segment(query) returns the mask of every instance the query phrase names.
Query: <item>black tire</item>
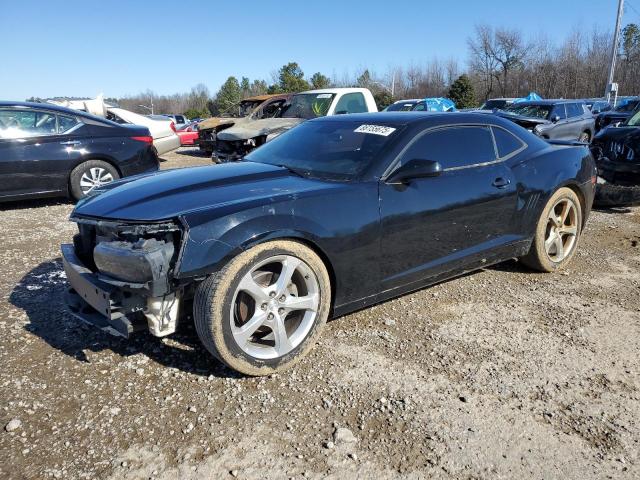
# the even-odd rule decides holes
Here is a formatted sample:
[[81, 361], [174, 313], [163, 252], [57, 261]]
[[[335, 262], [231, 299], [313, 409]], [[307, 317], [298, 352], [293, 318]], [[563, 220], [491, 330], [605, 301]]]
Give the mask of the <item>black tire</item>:
[[[194, 299], [194, 322], [197, 333], [202, 343], [211, 354], [231, 368], [245, 375], [257, 376], [266, 375], [289, 368], [306, 355], [315, 343], [329, 315], [331, 300], [331, 286], [329, 276], [322, 260], [309, 248], [297, 242], [285, 240], [277, 240], [258, 245], [236, 256], [218, 272], [205, 279], [197, 288]], [[250, 355], [238, 345], [232, 331], [232, 306], [240, 282], [255, 266], [268, 259], [280, 255], [291, 256], [303, 261], [315, 275], [319, 288], [319, 296], [317, 312], [313, 323], [306, 335], [293, 349], [284, 355], [274, 358], [258, 358]]]
[[587, 131], [585, 131], [581, 133], [578, 138], [578, 141], [585, 143], [590, 143], [591, 137], [590, 133]]
[[109, 174], [112, 181], [118, 180], [120, 176], [116, 168], [107, 162], [100, 160], [88, 160], [75, 167], [71, 173], [69, 179], [69, 188], [71, 197], [77, 201], [85, 197], [87, 192], [84, 191], [81, 182], [83, 175], [91, 175], [92, 169], [99, 169]]
[[[553, 272], [564, 268], [571, 260], [575, 254], [578, 245], [581, 232], [583, 215], [581, 204], [578, 197], [574, 191], [569, 188], [563, 187], [554, 193], [546, 204], [538, 221], [532, 244], [528, 253], [519, 259], [523, 263], [533, 269], [544, 272]], [[574, 219], [576, 230], [575, 239], [571, 245], [571, 250], [567, 253], [565, 257], [558, 261], [554, 261], [545, 249], [545, 241], [547, 238], [549, 230], [549, 219], [552, 209], [562, 200], [570, 200], [576, 208], [576, 218]]]

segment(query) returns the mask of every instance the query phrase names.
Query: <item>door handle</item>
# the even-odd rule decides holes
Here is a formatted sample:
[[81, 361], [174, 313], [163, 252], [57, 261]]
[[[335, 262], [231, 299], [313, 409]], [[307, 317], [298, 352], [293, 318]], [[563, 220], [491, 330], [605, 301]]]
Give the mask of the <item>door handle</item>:
[[75, 140], [71, 140], [69, 141], [63, 141], [59, 143], [62, 145], [66, 145], [71, 146], [78, 145], [82, 142]]
[[510, 184], [510, 180], [502, 177], [497, 177], [492, 183], [493, 186], [497, 188], [504, 188]]

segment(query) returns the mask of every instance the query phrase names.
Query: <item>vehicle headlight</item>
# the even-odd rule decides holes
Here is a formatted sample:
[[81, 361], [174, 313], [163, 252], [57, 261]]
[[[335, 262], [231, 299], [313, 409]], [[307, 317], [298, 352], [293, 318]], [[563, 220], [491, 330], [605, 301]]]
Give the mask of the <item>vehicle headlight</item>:
[[171, 259], [174, 253], [174, 246], [172, 242], [152, 238], [150, 239], [141, 239], [135, 242], [119, 241], [105, 241], [98, 243], [94, 249], [93, 256], [95, 264], [100, 273], [118, 280], [140, 284], [157, 280], [166, 276], [169, 269]]

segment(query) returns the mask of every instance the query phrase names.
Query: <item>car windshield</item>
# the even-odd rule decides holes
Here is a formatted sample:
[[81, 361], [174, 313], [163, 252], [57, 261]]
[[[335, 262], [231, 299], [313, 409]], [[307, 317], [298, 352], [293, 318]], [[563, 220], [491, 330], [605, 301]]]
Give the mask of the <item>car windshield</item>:
[[309, 93], [307, 94], [298, 94], [293, 97], [290, 104], [286, 107], [282, 114], [282, 118], [301, 118], [310, 119], [325, 116], [327, 113], [335, 96], [333, 93]]
[[640, 110], [637, 112], [623, 123], [624, 126], [629, 126], [633, 127], [640, 126]]
[[631, 100], [624, 104], [616, 106], [615, 111], [622, 112], [633, 112], [638, 106], [640, 102], [640, 100]]
[[248, 115], [257, 107], [263, 102], [259, 101], [243, 101], [239, 104], [238, 111], [238, 116], [240, 117], [244, 117]]
[[392, 104], [388, 107], [387, 107], [386, 111], [411, 111], [415, 105], [417, 103], [415, 102], [400, 102]]
[[282, 166], [302, 175], [317, 178], [341, 181], [347, 181], [358, 177], [374, 160], [385, 146], [400, 133], [400, 126], [384, 125], [350, 121], [312, 121], [300, 125], [269, 142], [244, 157], [246, 161]]
[[517, 105], [512, 105], [506, 108], [505, 111], [516, 115], [533, 118], [548, 119], [552, 109], [552, 105], [519, 105], [515, 104]]

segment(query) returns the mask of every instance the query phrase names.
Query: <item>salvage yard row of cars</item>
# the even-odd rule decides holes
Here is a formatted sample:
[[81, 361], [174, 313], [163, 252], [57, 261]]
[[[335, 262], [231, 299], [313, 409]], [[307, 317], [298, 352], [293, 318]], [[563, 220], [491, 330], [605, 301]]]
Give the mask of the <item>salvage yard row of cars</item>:
[[[49, 104], [0, 102], [0, 173], [4, 198], [23, 198], [29, 193], [70, 194], [79, 200], [70, 217], [79, 231], [69, 244], [62, 245], [63, 263], [69, 285], [65, 300], [72, 315], [107, 332], [127, 338], [141, 330], [162, 338], [175, 332], [181, 322], [193, 321], [201, 342], [213, 356], [244, 375], [265, 375], [291, 367], [312, 348], [327, 320], [512, 257], [537, 270], [551, 273], [564, 267], [574, 256], [598, 189], [621, 176], [633, 182], [640, 113], [633, 114], [622, 127], [608, 127], [596, 134], [593, 114], [583, 102], [574, 100], [518, 102], [502, 110], [430, 113], [410, 111], [379, 112], [367, 89], [327, 89], [245, 100], [237, 118], [216, 118], [199, 123], [199, 146], [211, 152], [215, 165], [158, 172], [157, 141], [148, 127], [133, 126], [111, 106], [103, 116]], [[32, 184], [30, 191], [10, 191], [31, 178], [42, 167], [43, 184]]]

